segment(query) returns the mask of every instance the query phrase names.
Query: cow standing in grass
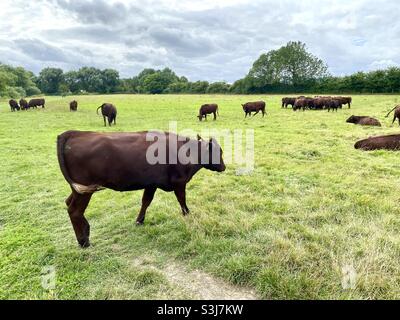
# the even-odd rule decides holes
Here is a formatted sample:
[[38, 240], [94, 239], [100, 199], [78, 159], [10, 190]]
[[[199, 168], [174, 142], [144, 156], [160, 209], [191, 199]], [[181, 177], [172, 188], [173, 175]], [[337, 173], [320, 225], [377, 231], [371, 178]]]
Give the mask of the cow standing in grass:
[[340, 100], [338, 101], [342, 104], [340, 104], [340, 108], [342, 108], [342, 105], [346, 105], [347, 104], [349, 109], [351, 108], [352, 98], [353, 97], [338, 97], [335, 99]]
[[213, 120], [216, 120], [217, 113], [219, 116], [218, 109], [218, 105], [216, 104], [205, 104], [201, 106], [199, 110], [199, 116], [198, 114], [199, 121], [202, 121], [203, 117], [206, 121], [207, 119], [207, 115], [209, 114], [213, 114], [214, 118]]
[[11, 111], [12, 112], [18, 111], [20, 110], [20, 106], [19, 106], [17, 101], [13, 99], [11, 99], [10, 101], [9, 99], [9, 103]]
[[74, 100], [70, 102], [70, 111], [77, 111], [78, 105], [77, 101], [75, 100]]
[[253, 116], [253, 117], [259, 113], [260, 111], [262, 112], [262, 116], [264, 117], [266, 113], [265, 109], [266, 107], [266, 103], [263, 101], [258, 101], [254, 102], [250, 102], [243, 104], [242, 105], [243, 110], [245, 113], [245, 119], [248, 115], [251, 116], [252, 112], [256, 112], [255, 113]]
[[392, 122], [392, 126], [396, 120], [397, 118], [399, 122], [399, 126], [400, 124], [400, 105], [399, 105], [395, 107], [386, 115], [386, 118], [390, 116], [389, 115], [394, 111], [394, 117]]
[[[152, 201], [157, 189], [175, 193], [183, 214], [187, 215], [189, 210], [186, 204], [186, 185], [199, 170], [203, 168], [220, 173], [226, 169], [222, 157], [222, 151], [220, 146], [213, 138], [206, 142], [200, 138], [196, 139], [191, 139], [166, 132], [133, 132], [104, 133], [71, 131], [67, 131], [57, 137], [57, 153], [61, 172], [71, 188], [72, 193], [66, 200], [68, 211], [78, 242], [81, 247], [89, 247], [90, 225], [83, 215], [94, 192], [107, 188], [120, 192], [144, 189], [141, 208], [135, 223], [139, 225], [144, 223], [146, 211]], [[161, 161], [153, 161], [155, 156]], [[154, 148], [156, 142], [160, 149]]]
[[22, 110], [27, 110], [29, 109], [29, 105], [27, 101], [28, 100], [22, 99], [20, 99], [19, 103]]
[[28, 104], [28, 107], [31, 108], [36, 108], [42, 106], [40, 107], [45, 108], [45, 99], [41, 98], [37, 99], [31, 99]]
[[335, 111], [337, 112], [339, 107], [340, 109], [342, 106], [341, 102], [337, 99], [335, 98], [331, 98], [333, 99], [330, 99], [327, 103], [328, 112], [330, 112], [330, 110]]
[[113, 121], [115, 126], [116, 124], [117, 110], [115, 106], [113, 104], [109, 103], [104, 103], [104, 104], [97, 108], [96, 113], [98, 114], [99, 109], [101, 109], [102, 114], [104, 122], [104, 126], [106, 126], [106, 117], [110, 127]]
[[291, 105], [293, 109], [296, 99], [297, 98], [286, 97], [284, 98], [282, 98], [282, 108], [287, 108], [289, 104], [290, 105]]

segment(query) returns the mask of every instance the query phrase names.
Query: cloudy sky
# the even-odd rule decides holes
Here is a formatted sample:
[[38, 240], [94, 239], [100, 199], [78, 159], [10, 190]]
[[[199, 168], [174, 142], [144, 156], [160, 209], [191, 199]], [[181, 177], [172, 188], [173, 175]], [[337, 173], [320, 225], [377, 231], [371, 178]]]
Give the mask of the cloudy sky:
[[274, 1], [264, 0], [142, 0], [135, 1], [120, 0], [0, 0], [0, 62], [15, 65], [21, 65], [36, 73], [46, 66], [60, 67], [66, 70], [76, 69], [82, 66], [117, 69], [122, 77], [131, 77], [146, 67], [160, 68], [169, 67], [179, 75], [185, 75], [191, 80], [227, 81], [231, 82], [244, 76], [254, 61], [261, 53], [278, 48], [291, 40], [299, 40], [306, 43], [309, 50], [327, 62], [332, 74], [341, 75], [363, 70], [371, 70], [394, 65], [400, 66], [400, 31], [399, 4], [397, 0], [307, 0], [303, 1], [293, 0]]

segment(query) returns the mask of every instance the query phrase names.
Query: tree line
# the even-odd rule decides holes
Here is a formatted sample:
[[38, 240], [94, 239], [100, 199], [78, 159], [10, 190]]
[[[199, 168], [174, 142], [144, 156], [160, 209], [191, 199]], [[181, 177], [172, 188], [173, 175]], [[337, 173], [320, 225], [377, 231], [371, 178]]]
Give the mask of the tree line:
[[308, 51], [305, 44], [300, 42], [290, 42], [284, 46], [261, 55], [253, 64], [247, 75], [231, 84], [223, 81], [210, 83], [206, 81], [191, 82], [186, 77], [176, 75], [169, 67], [159, 70], [147, 68], [132, 78], [120, 78], [118, 71], [111, 69], [102, 70], [92, 67], [83, 67], [76, 71], [65, 72], [59, 68], [45, 68], [37, 76], [21, 67], [14, 67], [0, 63], [0, 96], [16, 98], [41, 94], [60, 95], [93, 93], [106, 94], [112, 93], [151, 94], [212, 94], [216, 93], [221, 94], [302, 93], [400, 93], [400, 68], [395, 67], [369, 72], [359, 72], [348, 76], [338, 77], [332, 76], [328, 71], [327, 65], [320, 59]]

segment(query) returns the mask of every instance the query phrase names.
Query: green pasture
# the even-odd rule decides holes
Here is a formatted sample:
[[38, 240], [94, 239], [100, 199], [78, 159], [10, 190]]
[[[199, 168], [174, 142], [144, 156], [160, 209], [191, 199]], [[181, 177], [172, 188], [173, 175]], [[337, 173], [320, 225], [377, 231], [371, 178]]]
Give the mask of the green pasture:
[[[391, 119], [385, 118], [386, 112], [400, 102], [400, 96], [354, 96], [352, 109], [345, 108], [335, 113], [324, 111], [294, 112], [290, 109], [280, 109], [281, 96], [135, 95], [46, 97], [46, 108], [12, 113], [4, 99], [0, 101], [0, 299], [174, 299], [198, 297], [198, 287], [189, 288], [172, 281], [168, 273], [172, 266], [179, 266], [179, 272], [202, 272], [237, 289], [246, 288], [254, 291], [257, 298], [265, 299], [400, 299], [400, 168], [399, 153], [384, 151], [364, 152], [353, 149], [355, 141], [374, 135], [400, 133], [398, 123], [391, 128]], [[174, 194], [157, 191], [143, 227], [136, 227], [135, 219], [140, 207], [142, 191], [122, 193], [107, 190], [95, 194], [86, 212], [91, 228], [91, 247], [85, 250], [78, 247], [64, 202], [70, 190], [59, 169], [56, 154], [56, 136], [70, 129], [100, 131], [138, 131], [150, 129], [168, 130], [170, 121], [177, 121], [178, 131], [189, 129], [199, 133], [206, 129], [255, 129], [255, 169], [247, 175], [237, 175], [238, 164], [230, 164], [222, 175], [202, 169], [188, 185], [187, 201], [192, 214], [183, 218]], [[117, 126], [103, 128], [103, 119], [94, 112], [104, 102], [113, 102], [118, 108]], [[267, 102], [267, 117], [244, 118], [240, 103], [261, 99]], [[200, 105], [206, 102], [218, 102], [220, 115], [217, 121], [199, 122], [196, 116]], [[345, 122], [351, 114], [374, 116], [382, 122], [382, 128], [356, 126]], [[49, 267], [55, 269], [55, 287], [43, 288], [43, 275]], [[69, 112], [68, 104], [73, 98], [79, 102], [78, 113]], [[344, 285], [349, 269], [354, 273], [350, 285]]]

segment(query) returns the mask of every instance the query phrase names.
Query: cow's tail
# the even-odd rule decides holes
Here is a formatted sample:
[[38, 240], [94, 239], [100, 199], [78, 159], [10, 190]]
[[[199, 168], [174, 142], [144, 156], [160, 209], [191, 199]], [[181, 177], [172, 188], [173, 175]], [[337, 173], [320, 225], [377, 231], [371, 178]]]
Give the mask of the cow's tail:
[[64, 155], [64, 151], [65, 145], [68, 140], [71, 136], [72, 132], [65, 132], [57, 137], [57, 155], [61, 171], [63, 175], [66, 180], [75, 191], [79, 194], [84, 194], [93, 193], [100, 190], [104, 189], [103, 187], [96, 185], [85, 186], [74, 182], [70, 176], [66, 166]]
[[101, 106], [97, 108], [96, 112], [98, 115], [98, 110], [104, 106], [102, 104]]
[[219, 115], [219, 107], [217, 106], [216, 110], [218, 117]]
[[389, 117], [390, 114], [397, 108], [399, 107], [397, 106], [393, 108], [386, 116], [386, 118]]

